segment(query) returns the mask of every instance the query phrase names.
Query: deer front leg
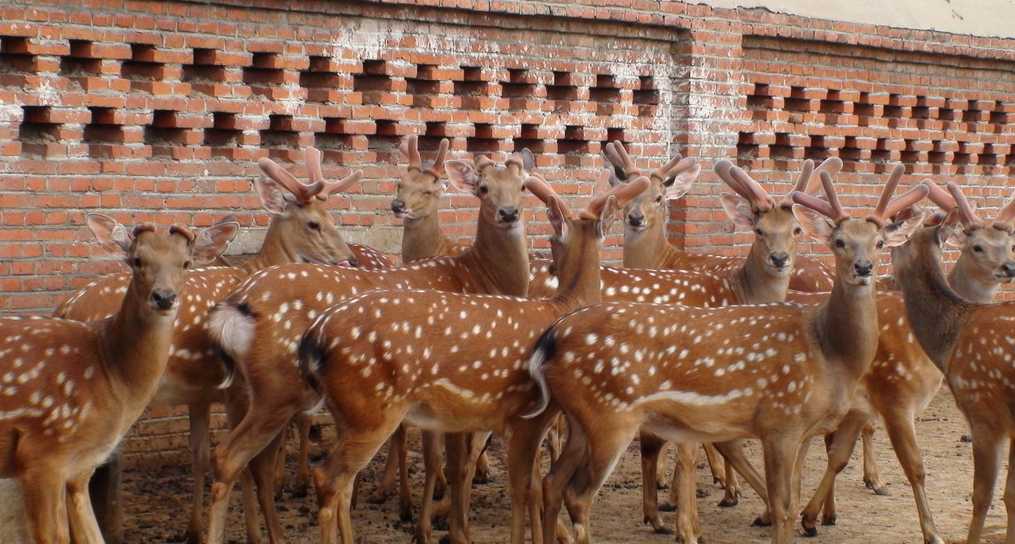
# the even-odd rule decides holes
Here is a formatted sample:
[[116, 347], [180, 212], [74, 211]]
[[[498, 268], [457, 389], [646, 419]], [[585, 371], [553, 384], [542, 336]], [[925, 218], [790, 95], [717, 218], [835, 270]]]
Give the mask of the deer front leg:
[[470, 473], [468, 465], [468, 445], [469, 435], [465, 433], [450, 433], [445, 435], [447, 465], [451, 502], [451, 506], [448, 516], [449, 529], [448, 538], [454, 544], [465, 544], [469, 543], [468, 526], [467, 496], [471, 483]]
[[696, 472], [696, 450], [699, 444], [679, 442], [676, 446], [677, 452], [677, 463], [676, 470], [679, 475], [674, 486], [678, 491], [676, 527], [677, 541], [686, 544], [697, 544], [699, 523], [697, 517]]
[[284, 534], [275, 507], [275, 497], [277, 466], [277, 458], [285, 456], [284, 447], [285, 432], [280, 432], [269, 445], [256, 455], [250, 462], [250, 471], [257, 489], [257, 500], [264, 520], [268, 530], [269, 542], [276, 544], [284, 541]]
[[575, 425], [573, 421], [569, 419], [568, 423], [569, 433], [559, 456], [552, 464], [549, 472], [542, 482], [543, 498], [543, 518], [542, 523], [544, 544], [551, 544], [555, 539], [554, 528], [558, 520], [560, 509], [563, 501], [565, 488], [569, 487], [577, 472], [585, 460], [587, 439], [583, 430]]
[[299, 443], [297, 474], [296, 480], [291, 487], [293, 496], [300, 497], [305, 497], [309, 488], [310, 470], [309, 466], [310, 446], [311, 442], [310, 437], [313, 425], [313, 422], [310, 416], [305, 414], [299, 414], [296, 419]]
[[864, 475], [863, 477], [866, 487], [870, 489], [877, 495], [886, 496], [890, 494], [885, 483], [881, 477], [876, 457], [873, 438], [875, 431], [873, 423], [868, 423], [862, 431], [863, 471]]
[[[843, 420], [835, 431], [826, 438], [828, 460], [826, 468], [819, 485], [813, 496], [802, 513], [801, 522], [804, 532], [808, 536], [817, 536], [816, 521], [824, 503], [830, 500], [830, 495], [834, 494], [834, 479], [847, 465], [861, 431], [867, 420], [867, 415], [857, 411], [851, 411]], [[835, 521], [834, 505], [830, 510], [826, 504], [824, 523], [828, 525], [834, 525]]]
[[972, 429], [974, 466], [973, 507], [973, 513], [967, 538], [967, 544], [979, 544], [982, 534], [986, 517], [991, 503], [997, 476], [1000, 466], [1001, 452], [1003, 445], [1003, 434], [987, 425], [979, 425], [973, 424]]
[[25, 502], [25, 511], [32, 536], [37, 544], [67, 544], [71, 541], [68, 529], [68, 514], [66, 504], [66, 480], [61, 470], [46, 466], [35, 466], [19, 478]]
[[729, 474], [728, 467], [724, 474], [722, 463], [719, 458], [719, 454], [714, 445], [710, 443], [704, 443], [702, 446], [707, 460], [714, 484], [717, 484], [725, 488], [727, 484], [725, 477]]
[[99, 466], [93, 475], [89, 484], [94, 511], [105, 540], [107, 544], [121, 544], [123, 535], [123, 510], [121, 496], [121, 455], [117, 449], [110, 457], [105, 464]]
[[[730, 465], [746, 480], [748, 484], [768, 506], [768, 494], [765, 480], [751, 464], [744, 454], [742, 440], [733, 440], [714, 444], [723, 456], [726, 463]], [[767, 510], [753, 521], [753, 525], [760, 526], [767, 526], [771, 524], [771, 512]]]
[[639, 438], [639, 442], [641, 454], [642, 475], [643, 523], [651, 525], [656, 534], [672, 534], [671, 530], [663, 525], [659, 516], [657, 479], [658, 463], [659, 456], [666, 441], [649, 433], [641, 432]]
[[766, 480], [773, 528], [772, 539], [773, 544], [789, 544], [792, 542], [793, 520], [795, 508], [793, 497], [793, 473], [800, 442], [799, 437], [784, 435], [776, 437], [768, 437], [763, 440], [764, 458], [766, 470]]
[[203, 520], [205, 479], [210, 465], [210, 444], [209, 435], [210, 405], [205, 403], [190, 405], [188, 409], [190, 429], [189, 443], [192, 460], [192, 469], [193, 491], [190, 520], [184, 540], [189, 544], [200, 544], [203, 531]]
[[440, 463], [440, 457], [438, 441], [440, 436], [436, 433], [423, 431], [422, 436], [422, 441], [425, 481], [421, 503], [421, 509], [416, 527], [416, 541], [420, 544], [429, 544], [432, 540], [433, 497]]
[[[944, 540], [939, 535], [931, 511], [925, 488], [926, 473], [919, 447], [917, 443], [914, 425], [914, 415], [908, 412], [904, 413], [893, 412], [885, 414], [884, 418], [887, 432], [894, 450], [910, 484], [913, 490], [925, 544], [944, 544]], [[1011, 487], [1011, 471], [1009, 471], [1009, 483], [1006, 489], [1006, 499], [1011, 491], [1015, 491]]]

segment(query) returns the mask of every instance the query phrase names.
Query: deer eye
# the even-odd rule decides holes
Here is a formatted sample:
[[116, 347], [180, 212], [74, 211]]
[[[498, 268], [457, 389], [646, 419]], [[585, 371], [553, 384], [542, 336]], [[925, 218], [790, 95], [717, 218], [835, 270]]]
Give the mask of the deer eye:
[[185, 269], [189, 269], [191, 266], [191, 262], [192, 261], [188, 260], [184, 262], [183, 267]]
[[661, 195], [656, 197], [656, 201], [657, 203], [661, 203], [663, 202], [663, 198]]
[[981, 253], [984, 251], [982, 246], [980, 245], [974, 245], [973, 250], [977, 253]]
[[764, 231], [760, 228], [755, 228], [754, 231], [757, 236], [762, 236], [764, 235]]
[[798, 235], [802, 234], [802, 228], [798, 226], [799, 227], [795, 227], [793, 233], [794, 235]]
[[876, 243], [876, 247], [879, 249], [883, 248], [885, 244], [884, 240], [878, 240]]
[[835, 247], [840, 249], [845, 248], [845, 242], [841, 239], [836, 239], [835, 242]]
[[314, 221], [310, 221], [307, 223], [307, 227], [315, 231], [320, 231], [321, 227], [319, 222]]

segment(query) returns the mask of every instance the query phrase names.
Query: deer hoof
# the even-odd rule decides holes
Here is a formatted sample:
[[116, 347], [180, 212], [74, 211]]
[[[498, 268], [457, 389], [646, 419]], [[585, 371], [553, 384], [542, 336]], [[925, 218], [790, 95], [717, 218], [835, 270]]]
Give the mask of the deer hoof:
[[837, 523], [837, 516], [833, 514], [827, 516], [823, 516], [822, 521], [822, 525], [827, 526], [835, 526]]
[[657, 527], [653, 527], [654, 534], [667, 535], [673, 534], [673, 530], [667, 527], [663, 526], [659, 526]]
[[657, 510], [661, 512], [674, 512], [677, 510], [676, 505], [669, 503], [666, 502], [659, 504]]
[[887, 488], [887, 484], [881, 483], [883, 482], [865, 480], [865, 486], [873, 491], [876, 495], [881, 496], [889, 496], [891, 495]]
[[735, 494], [732, 496], [725, 496], [718, 504], [719, 507], [727, 508], [736, 506], [739, 502], [739, 494]]
[[699, 498], [705, 498], [709, 496], [711, 491], [707, 488], [702, 487], [698, 487], [696, 490], [696, 497]]
[[818, 533], [817, 529], [814, 527], [809, 527], [803, 526], [803, 536], [810, 538], [816, 537]]
[[770, 527], [772, 524], [770, 520], [768, 520], [761, 516], [757, 516], [752, 523], [752, 527]]

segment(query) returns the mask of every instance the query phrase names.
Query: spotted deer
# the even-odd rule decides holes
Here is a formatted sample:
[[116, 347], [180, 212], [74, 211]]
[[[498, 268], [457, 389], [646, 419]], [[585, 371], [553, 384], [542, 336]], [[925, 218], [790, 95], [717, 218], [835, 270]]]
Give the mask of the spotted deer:
[[243, 374], [247, 400], [236, 399], [233, 409], [245, 413], [242, 420], [213, 452], [214, 478], [209, 523], [209, 543], [222, 543], [228, 497], [238, 475], [249, 463], [258, 489], [258, 496], [273, 542], [283, 541], [282, 531], [273, 505], [273, 461], [278, 445], [279, 432], [294, 415], [311, 408], [317, 398], [304, 386], [294, 362], [300, 336], [326, 307], [373, 289], [432, 289], [451, 292], [526, 295], [528, 284], [528, 260], [522, 204], [524, 186], [531, 183], [532, 155], [526, 149], [498, 165], [484, 156], [471, 161], [446, 160], [448, 179], [457, 189], [480, 198], [476, 241], [470, 250], [458, 256], [429, 259], [392, 269], [374, 271], [303, 264], [282, 265], [255, 274], [213, 312], [210, 331], [216, 342]]
[[[928, 356], [944, 375], [959, 408], [970, 425], [973, 445], [974, 471], [972, 500], [973, 513], [966, 540], [969, 544], [978, 544], [981, 540], [986, 516], [992, 501], [996, 479], [1002, 464], [1001, 456], [1006, 442], [1010, 444], [1015, 428], [1010, 401], [1013, 395], [1012, 357], [1013, 345], [1009, 323], [1015, 320], [1015, 304], [1008, 302], [986, 304], [965, 299], [950, 285], [943, 269], [943, 247], [953, 234], [953, 227], [945, 222], [917, 231], [909, 244], [893, 249], [892, 258], [896, 276], [902, 288], [907, 313], [917, 339]], [[1015, 215], [1009, 203], [992, 224], [979, 219], [957, 185], [949, 183], [948, 189], [957, 204], [957, 211], [964, 225], [962, 236], [968, 238], [977, 229], [1003, 229]], [[1015, 460], [1014, 447], [1009, 454], [1009, 471], [1004, 496], [1008, 517], [1006, 543], [1015, 542], [1015, 526], [1011, 522], [1015, 513], [1015, 475], [1010, 467]]]
[[[649, 186], [648, 178], [641, 178], [594, 199], [582, 213], [575, 215], [547, 185], [537, 182], [529, 187], [547, 204], [562, 281], [555, 298], [537, 301], [511, 297], [444, 293], [435, 291], [376, 291], [343, 303], [324, 312], [306, 332], [300, 351], [300, 366], [310, 386], [322, 395], [338, 427], [339, 440], [314, 476], [318, 489], [322, 542], [351, 544], [354, 540], [349, 509], [354, 478], [403, 420], [429, 430], [456, 434], [460, 439], [448, 441], [448, 453], [453, 504], [449, 535], [451, 542], [468, 542], [467, 504], [471, 478], [463, 457], [464, 447], [461, 432], [492, 431], [508, 434], [512, 508], [511, 541], [517, 544], [524, 542], [524, 506], [530, 503], [535, 529], [539, 523], [539, 502], [529, 500], [535, 454], [545, 425], [518, 416], [535, 401], [535, 389], [524, 367], [525, 357], [540, 332], [559, 316], [600, 300], [598, 247], [619, 205]], [[538, 541], [541, 533], [535, 530], [532, 537]], [[431, 479], [424, 494], [432, 492]], [[429, 542], [428, 532], [419, 536]]]
[[[679, 197], [667, 194], [666, 188], [673, 183], [667, 179], [628, 205], [625, 210], [624, 251], [624, 266], [630, 268], [642, 268], [694, 270], [725, 274], [744, 266], [744, 258], [686, 253], [676, 248], [669, 241], [666, 234], [666, 223], [669, 216], [669, 202]], [[790, 278], [789, 288], [797, 291], [814, 292], [826, 292], [831, 289], [833, 276], [831, 270], [818, 259], [797, 254], [792, 260], [793, 272]], [[614, 169], [613, 181], [621, 182], [631, 175], [638, 175], [640, 170], [621, 142], [614, 142], [606, 147], [605, 154]], [[841, 168], [841, 160], [825, 161], [825, 168], [834, 176]], [[818, 175], [816, 174], [805, 190], [812, 192], [816, 189]], [[725, 200], [722, 205], [726, 207], [730, 204]], [[783, 256], [771, 255], [775, 260]]]
[[[836, 260], [836, 282], [826, 302], [815, 308], [788, 304], [747, 305], [718, 308], [607, 303], [568, 315], [553, 325], [541, 338], [529, 362], [530, 373], [540, 386], [541, 404], [528, 415], [540, 415], [552, 403], [564, 412], [572, 430], [563, 453], [544, 480], [544, 541], [547, 524], [556, 520], [565, 489], [578, 543], [589, 542], [590, 502], [639, 428], [678, 441], [711, 441], [719, 443], [750, 436], [760, 438], [764, 450], [767, 494], [774, 526], [773, 543], [790, 543], [795, 507], [791, 484], [797, 454], [804, 437], [831, 431], [848, 409], [850, 396], [875, 355], [878, 326], [873, 282], [877, 248], [902, 244], [918, 223], [919, 216], [894, 224], [887, 219], [923, 198], [929, 190], [922, 185], [893, 200], [896, 183], [887, 183], [875, 210], [866, 217], [850, 217], [840, 206], [829, 173], [821, 172], [821, 182], [829, 201], [796, 190], [791, 195], [799, 222], [809, 235], [828, 244]], [[692, 499], [681, 503], [679, 521], [690, 542], [697, 542]], [[690, 474], [684, 470], [682, 498], [694, 486]]]
[[58, 318], [0, 318], [0, 383], [3, 389], [0, 402], [0, 477], [18, 479], [23, 490], [30, 529], [36, 543], [51, 543], [99, 543], [104, 541], [91, 506], [88, 483], [94, 469], [109, 456], [152, 398], [165, 368], [173, 337], [173, 322], [184, 298], [186, 270], [194, 262], [209, 262], [218, 256], [237, 231], [237, 223], [223, 223], [195, 234], [177, 225], [160, 234], [153, 225], [140, 225], [131, 230], [102, 214], [89, 214], [85, 220], [104, 250], [122, 256], [132, 271], [118, 310], [107, 318], [86, 323]]
[[[208, 471], [210, 446], [209, 429], [211, 404], [224, 401], [233, 376], [231, 369], [223, 365], [206, 327], [210, 311], [252, 273], [276, 265], [292, 262], [335, 264], [357, 260], [363, 265], [384, 266], [367, 247], [351, 248], [343, 240], [326, 205], [329, 196], [346, 190], [360, 180], [361, 172], [357, 171], [338, 181], [325, 180], [322, 172], [320, 151], [309, 147], [304, 154], [311, 183], [306, 185], [268, 158], [258, 163], [266, 178], [257, 178], [254, 183], [263, 206], [272, 216], [261, 248], [257, 255], [234, 267], [212, 267], [189, 270], [186, 275], [186, 295], [177, 316], [166, 374], [161, 379], [153, 404], [159, 406], [188, 405], [193, 478], [192, 508], [186, 535], [187, 542], [196, 543], [201, 541], [205, 475]], [[70, 297], [55, 312], [55, 316], [81, 321], [104, 319], [117, 311], [131, 281], [131, 272], [109, 275], [94, 281]], [[94, 497], [104, 533], [110, 540], [119, 541], [121, 512], [118, 486], [119, 456], [114, 454], [111, 464], [98, 470], [93, 483]], [[251, 519], [251, 532], [255, 532], [257, 519]]]

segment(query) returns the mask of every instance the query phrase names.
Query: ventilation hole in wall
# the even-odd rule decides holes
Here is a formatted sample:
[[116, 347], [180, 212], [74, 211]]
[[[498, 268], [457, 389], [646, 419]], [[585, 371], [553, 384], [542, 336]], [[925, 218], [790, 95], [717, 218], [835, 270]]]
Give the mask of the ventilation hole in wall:
[[638, 106], [638, 116], [653, 116], [659, 103], [660, 97], [659, 91], [655, 86], [655, 81], [653, 76], [648, 75], [644, 76], [639, 76], [639, 88], [633, 91], [633, 103]]
[[121, 71], [122, 77], [131, 81], [132, 90], [148, 92], [152, 91], [153, 83], [162, 79], [164, 64], [153, 61], [157, 51], [153, 45], [132, 43], [131, 48], [131, 59], [122, 62]]
[[509, 109], [514, 110], [524, 110], [528, 108], [528, 100], [535, 97], [535, 93], [536, 85], [532, 83], [529, 71], [521, 68], [511, 68], [507, 70], [509, 75], [508, 81], [502, 83], [502, 96], [509, 99]]
[[817, 163], [831, 156], [830, 150], [826, 146], [823, 136], [817, 135], [812, 135], [810, 138], [810, 145], [804, 147], [804, 158], [813, 160]]
[[353, 90], [362, 93], [362, 100], [364, 104], [378, 105], [383, 103], [383, 99], [392, 88], [392, 79], [387, 73], [386, 61], [381, 60], [363, 60], [363, 72], [353, 75]]
[[1004, 126], [1008, 124], [1011, 118], [1011, 114], [1003, 110], [1003, 102], [997, 100], [995, 110], [990, 112], [989, 119], [990, 124], [992, 125], [995, 132], [999, 133], [1004, 132]]
[[434, 100], [436, 96], [440, 93], [440, 82], [437, 78], [436, 74], [437, 66], [428, 64], [421, 64], [416, 66], [416, 77], [406, 79], [406, 93], [412, 97], [412, 105], [416, 107], [431, 108], [436, 107]]
[[0, 84], [7, 85], [21, 85], [24, 77], [8, 77], [15, 74], [20, 75], [34, 72], [34, 56], [28, 53], [28, 39], [23, 37], [14, 37], [0, 36]]
[[102, 59], [88, 58], [85, 53], [91, 42], [83, 40], [70, 40], [70, 55], [61, 57], [59, 71], [60, 75], [69, 79], [72, 85], [78, 89], [82, 88], [83, 78], [101, 76], [101, 69]]
[[475, 125], [474, 136], [468, 137], [466, 141], [467, 151], [474, 153], [491, 153], [500, 150], [500, 141], [494, 137], [494, 130], [491, 124], [479, 123]]
[[19, 127], [18, 140], [22, 143], [21, 154], [27, 157], [41, 158], [48, 155], [49, 146], [60, 142], [59, 132], [60, 124], [51, 122], [50, 117], [51, 111], [50, 107], [40, 106], [23, 106], [23, 121]]
[[900, 160], [905, 164], [913, 164], [919, 162], [919, 151], [917, 148], [917, 142], [914, 140], [905, 140], [905, 147], [900, 156]]
[[891, 151], [887, 148], [888, 143], [886, 138], [878, 138], [874, 150], [872, 150], [871, 159], [874, 163], [882, 165], [886, 164], [891, 161]]
[[540, 154], [545, 152], [545, 140], [539, 137], [539, 124], [534, 124], [522, 123], [520, 129], [519, 137], [514, 138], [514, 149], [518, 151], [524, 148], [527, 148], [534, 153]]
[[300, 85], [307, 90], [307, 101], [312, 102], [323, 103], [334, 102], [334, 96], [335, 90], [341, 87], [341, 77], [338, 73], [331, 58], [324, 56], [310, 56], [308, 68], [300, 72]]
[[347, 119], [339, 117], [324, 117], [325, 127], [324, 132], [315, 132], [315, 146], [323, 152], [324, 162], [345, 163], [345, 154], [354, 151], [354, 139], [355, 135], [350, 132]]
[[805, 90], [803, 87], [793, 86], [791, 89], [790, 96], [784, 100], [785, 110], [793, 112], [808, 112], [810, 108], [810, 100], [805, 98]]
[[941, 108], [938, 112], [938, 119], [942, 121], [952, 122], [957, 120], [957, 115], [956, 110], [948, 108]]
[[219, 112], [213, 112], [213, 127], [204, 129], [204, 145], [212, 147], [212, 156], [231, 158], [232, 156], [230, 149], [241, 146], [241, 141], [242, 131], [237, 128], [237, 117], [235, 113]]
[[269, 128], [260, 131], [261, 146], [269, 149], [269, 156], [276, 159], [288, 161], [293, 155], [289, 152], [299, 148], [299, 133], [293, 129], [293, 116], [277, 114], [269, 116]]
[[616, 127], [608, 128], [607, 131], [606, 142], [612, 142], [619, 141], [623, 143], [626, 147], [629, 142], [626, 136], [624, 128]]
[[979, 155], [978, 160], [978, 164], [987, 167], [991, 167], [999, 165], [999, 158], [993, 143], [986, 143], [983, 150]]
[[554, 112], [562, 112], [569, 111], [572, 103], [578, 99], [578, 88], [573, 82], [573, 77], [571, 73], [562, 71], [554, 71], [553, 76], [553, 84], [546, 87], [547, 98], [554, 101]]
[[173, 147], [187, 145], [186, 129], [178, 127], [176, 123], [176, 112], [167, 110], [154, 110], [152, 124], [144, 127], [143, 142], [152, 147], [152, 157], [172, 157]]
[[849, 171], [855, 171], [857, 163], [861, 162], [863, 154], [862, 150], [860, 148], [856, 147], [855, 138], [847, 136], [845, 146], [839, 150], [839, 157], [843, 160], [844, 170]]
[[454, 82], [453, 87], [453, 91], [454, 95], [460, 98], [461, 108], [473, 110], [482, 108], [482, 98], [486, 96], [489, 88], [488, 83], [482, 80], [482, 69], [478, 67], [462, 67], [463, 73], [463, 80]]
[[789, 133], [776, 133], [774, 141], [769, 147], [769, 157], [776, 160], [789, 160], [793, 158], [793, 139]]
[[369, 135], [367, 139], [367, 144], [368, 150], [376, 154], [376, 161], [381, 162], [396, 163], [401, 160], [398, 148], [400, 144], [400, 139], [397, 133], [397, 122], [390, 120], [378, 120], [375, 122], [376, 128], [375, 134]]
[[89, 155], [95, 158], [107, 158], [112, 157], [114, 145], [123, 144], [123, 128], [115, 123], [116, 113], [113, 108], [101, 107], [90, 107], [91, 121], [84, 129], [83, 136], [83, 141], [88, 147]]
[[193, 64], [183, 64], [181, 78], [183, 82], [190, 83], [193, 90], [198, 93], [216, 96], [215, 85], [226, 83], [226, 67], [216, 64], [216, 53], [215, 49], [195, 48], [193, 52]]
[[952, 163], [957, 166], [963, 167], [967, 166], [971, 164], [971, 154], [967, 152], [955, 152]]
[[563, 138], [557, 140], [557, 152], [565, 157], [565, 166], [570, 167], [576, 167], [581, 166], [582, 155], [589, 153], [589, 142], [584, 139], [583, 130], [583, 126], [573, 125], [569, 125], [565, 127], [565, 133]]
[[760, 146], [754, 142], [753, 133], [741, 132], [738, 134], [737, 153], [737, 159], [739, 164], [743, 165], [757, 159], [758, 158]]
[[284, 73], [280, 66], [282, 65], [280, 57], [277, 53], [265, 52], [258, 52], [252, 54], [252, 64], [243, 68], [242, 81], [250, 87], [252, 93], [260, 96], [271, 97], [273, 88], [284, 83]]
[[614, 113], [615, 109], [615, 105], [619, 104], [621, 100], [621, 95], [620, 90], [617, 86], [614, 76], [609, 74], [597, 74], [595, 86], [589, 89], [589, 94], [590, 100], [596, 103], [597, 111], [597, 115], [610, 115]]
[[434, 151], [439, 147], [440, 141], [448, 135], [448, 130], [445, 122], [437, 121], [426, 122], [424, 134], [418, 138], [418, 145], [421, 150]]

